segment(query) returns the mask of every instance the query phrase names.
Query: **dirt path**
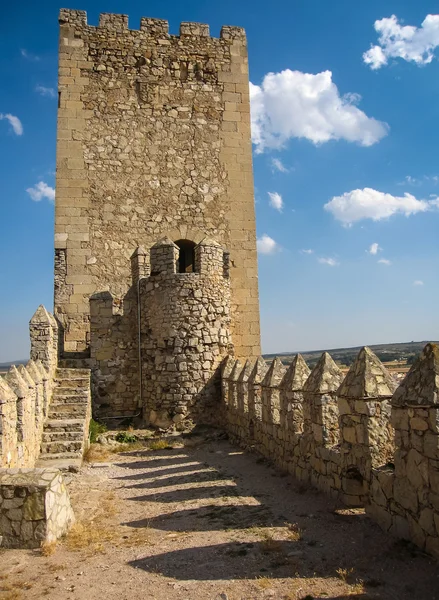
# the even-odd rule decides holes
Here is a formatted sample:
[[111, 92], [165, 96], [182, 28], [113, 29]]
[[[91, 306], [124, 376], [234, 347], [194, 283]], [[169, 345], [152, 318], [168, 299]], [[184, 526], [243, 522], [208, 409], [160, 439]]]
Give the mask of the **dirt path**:
[[0, 556], [0, 599], [17, 600], [22, 598], [131, 600], [135, 599], [218, 600], [244, 600], [268, 598], [293, 600], [319, 598], [336, 599], [439, 600], [439, 571], [437, 563], [409, 545], [393, 540], [384, 534], [358, 510], [337, 509], [324, 495], [298, 486], [294, 480], [224, 441], [211, 441], [194, 448], [182, 448], [117, 455], [110, 466], [86, 466], [69, 484], [78, 522], [73, 532], [48, 557], [32, 551], [1, 551]]

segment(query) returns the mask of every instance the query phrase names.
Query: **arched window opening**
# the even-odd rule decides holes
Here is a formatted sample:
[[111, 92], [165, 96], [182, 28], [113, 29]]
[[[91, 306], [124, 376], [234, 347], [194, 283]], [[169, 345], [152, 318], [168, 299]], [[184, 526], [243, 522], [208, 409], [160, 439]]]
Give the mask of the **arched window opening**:
[[184, 239], [180, 239], [175, 242], [179, 249], [178, 273], [191, 273], [195, 271], [195, 254], [194, 250], [196, 245], [195, 243], [189, 240]]

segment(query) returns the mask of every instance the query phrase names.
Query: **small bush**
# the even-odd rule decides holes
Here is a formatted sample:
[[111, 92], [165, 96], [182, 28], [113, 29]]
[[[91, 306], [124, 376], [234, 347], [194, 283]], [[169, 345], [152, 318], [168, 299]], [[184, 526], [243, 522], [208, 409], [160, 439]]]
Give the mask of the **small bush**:
[[89, 429], [90, 443], [96, 443], [97, 437], [101, 434], [106, 432], [107, 431], [107, 427], [103, 424], [98, 422], [93, 419], [90, 420]]
[[116, 435], [115, 440], [120, 443], [134, 443], [138, 441], [138, 440], [137, 436], [129, 432], [125, 431], [121, 431]]

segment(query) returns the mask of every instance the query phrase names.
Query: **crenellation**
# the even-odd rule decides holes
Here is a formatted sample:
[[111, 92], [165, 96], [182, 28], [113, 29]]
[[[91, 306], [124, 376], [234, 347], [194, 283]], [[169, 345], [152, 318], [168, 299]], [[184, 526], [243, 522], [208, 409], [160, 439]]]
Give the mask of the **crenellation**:
[[107, 30], [110, 32], [121, 33], [128, 29], [128, 15], [123, 14], [105, 13], [100, 13], [99, 18], [99, 27]]
[[[366, 347], [360, 351], [345, 378], [330, 356], [325, 352], [311, 373], [301, 357], [296, 356], [282, 380], [274, 376], [281, 367], [273, 360], [269, 370], [261, 357], [247, 379], [248, 364], [234, 376], [231, 370], [236, 363], [229, 357], [224, 360], [222, 390], [227, 402], [223, 403], [224, 422], [231, 438], [245, 447], [249, 446], [301, 480], [307, 482], [351, 507], [364, 507], [371, 518], [392, 535], [410, 540], [426, 551], [439, 557], [439, 427], [439, 406], [437, 402], [439, 363], [439, 348], [433, 344], [428, 344], [399, 387], [376, 356]], [[283, 393], [293, 390], [298, 395], [289, 407], [292, 417], [284, 418], [282, 412], [287, 405]], [[277, 404], [265, 396], [268, 390], [281, 398], [281, 418], [277, 419]], [[339, 419], [335, 418], [338, 403]], [[392, 423], [395, 428], [395, 441], [393, 437]]]
[[239, 27], [235, 26], [229, 26], [225, 25], [221, 27], [220, 37], [221, 39], [228, 40], [232, 41], [246, 42], [246, 36], [244, 28]]
[[86, 11], [81, 10], [65, 9], [60, 9], [59, 17], [59, 21], [60, 25], [64, 25], [69, 24], [76, 25], [82, 27], [87, 26], [87, 15]]
[[209, 26], [210, 25], [196, 22], [182, 22], [180, 25], [180, 37], [189, 36], [209, 37], [210, 35], [209, 30]]
[[158, 37], [167, 37], [169, 34], [169, 24], [167, 20], [150, 18], [146, 17], [142, 17], [140, 21], [140, 30], [146, 33], [151, 36]]

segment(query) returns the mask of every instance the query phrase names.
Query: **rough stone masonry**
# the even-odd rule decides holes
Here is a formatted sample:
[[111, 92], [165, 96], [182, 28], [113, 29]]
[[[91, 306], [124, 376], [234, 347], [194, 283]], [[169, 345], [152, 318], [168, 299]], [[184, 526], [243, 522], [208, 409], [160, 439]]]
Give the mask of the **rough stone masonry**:
[[[65, 358], [89, 357], [93, 352], [90, 336], [90, 296], [109, 291], [115, 305], [122, 306], [131, 285], [130, 258], [137, 247], [150, 248], [164, 236], [181, 247], [182, 242], [196, 244], [206, 237], [214, 239], [230, 252], [231, 316], [230, 329], [237, 356], [256, 357], [260, 351], [256, 245], [251, 146], [247, 48], [244, 29], [224, 25], [218, 38], [210, 37], [208, 25], [182, 22], [179, 35], [170, 35], [167, 21], [142, 17], [139, 30], [130, 30], [126, 15], [100, 14], [99, 26], [88, 25], [85, 11], [62, 9], [60, 13], [59, 88], [55, 230], [55, 315], [60, 325], [60, 357]], [[105, 393], [105, 381], [100, 380], [95, 368], [94, 383]]]

